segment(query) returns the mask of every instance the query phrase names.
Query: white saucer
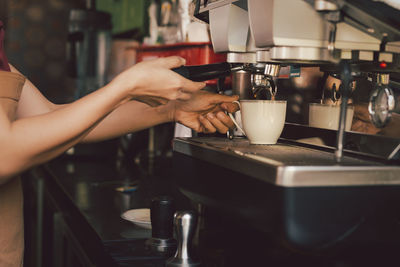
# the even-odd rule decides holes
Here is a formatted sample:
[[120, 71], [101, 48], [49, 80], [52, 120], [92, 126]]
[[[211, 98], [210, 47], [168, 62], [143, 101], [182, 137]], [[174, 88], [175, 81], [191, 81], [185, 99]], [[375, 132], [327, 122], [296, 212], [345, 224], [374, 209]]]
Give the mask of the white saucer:
[[134, 209], [126, 211], [122, 214], [121, 215], [122, 218], [131, 222], [140, 227], [148, 229], [152, 229], [151, 228], [150, 209], [144, 208], [146, 209]]

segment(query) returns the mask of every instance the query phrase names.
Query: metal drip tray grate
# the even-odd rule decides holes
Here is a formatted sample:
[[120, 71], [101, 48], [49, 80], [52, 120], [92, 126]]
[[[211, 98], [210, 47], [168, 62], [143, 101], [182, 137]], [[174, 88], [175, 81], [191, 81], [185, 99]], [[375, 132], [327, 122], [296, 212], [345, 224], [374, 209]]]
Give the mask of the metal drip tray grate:
[[[231, 140], [220, 138], [191, 138], [191, 142], [203, 144], [222, 150], [225, 150], [246, 156], [257, 156], [258, 160], [267, 159], [272, 160], [276, 162], [276, 164], [289, 166], [306, 166], [317, 165], [321, 166], [328, 165], [337, 165], [332, 154], [332, 153], [286, 144], [266, 145], [251, 145], [247, 139], [242, 138], [238, 138]], [[349, 157], [344, 157], [342, 165], [366, 165], [375, 164], [375, 163], [364, 161]]]
[[400, 166], [389, 166], [377, 162], [357, 159], [358, 158], [344, 157], [340, 164], [336, 163], [332, 153], [288, 144], [264, 145], [250, 145], [247, 139], [241, 138], [230, 140], [223, 138], [215, 138], [205, 137], [201, 138], [179, 138], [174, 141], [174, 151], [230, 169], [280, 186], [292, 187], [303, 186], [334, 186], [387, 185], [400, 184]]

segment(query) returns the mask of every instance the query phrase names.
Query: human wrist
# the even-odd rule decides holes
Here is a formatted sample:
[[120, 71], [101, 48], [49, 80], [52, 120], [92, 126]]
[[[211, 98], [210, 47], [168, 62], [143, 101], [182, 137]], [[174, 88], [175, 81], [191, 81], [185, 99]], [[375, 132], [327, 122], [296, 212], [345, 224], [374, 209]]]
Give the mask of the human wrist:
[[109, 90], [114, 96], [115, 97], [119, 99], [121, 104], [125, 103], [131, 100], [132, 99], [132, 95], [130, 94], [129, 89], [123, 82], [122, 84], [118, 78], [115, 79], [110, 82], [110, 83], [105, 86], [106, 90]]
[[168, 101], [168, 103], [164, 105], [160, 105], [156, 107], [155, 108], [157, 112], [162, 118], [164, 122], [173, 122], [177, 120], [175, 119], [176, 113], [176, 105], [175, 101]]

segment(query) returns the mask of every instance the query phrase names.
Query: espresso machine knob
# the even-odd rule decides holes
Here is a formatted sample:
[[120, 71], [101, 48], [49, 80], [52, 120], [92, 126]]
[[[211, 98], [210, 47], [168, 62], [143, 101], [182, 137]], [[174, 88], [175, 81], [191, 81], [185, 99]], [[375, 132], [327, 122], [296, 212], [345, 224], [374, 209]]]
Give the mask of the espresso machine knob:
[[149, 248], [154, 252], [158, 254], [167, 257], [171, 257], [176, 250], [177, 243], [173, 236], [173, 222], [175, 210], [175, 206], [172, 198], [168, 196], [160, 196], [153, 199], [151, 205], [150, 213], [152, 228], [152, 237], [146, 243]]
[[387, 125], [390, 120], [395, 108], [396, 104], [396, 99], [393, 90], [389, 86], [389, 74], [377, 74], [377, 84], [375, 89], [371, 95], [369, 104], [368, 109], [370, 116], [372, 122], [376, 127], [381, 128]]
[[175, 230], [178, 241], [178, 247], [175, 256], [167, 260], [166, 265], [168, 267], [191, 267], [200, 266], [200, 262], [193, 259], [191, 251], [192, 249], [192, 242], [196, 227], [197, 223], [197, 216], [195, 212], [191, 211], [181, 211], [175, 213], [174, 218], [174, 222]]

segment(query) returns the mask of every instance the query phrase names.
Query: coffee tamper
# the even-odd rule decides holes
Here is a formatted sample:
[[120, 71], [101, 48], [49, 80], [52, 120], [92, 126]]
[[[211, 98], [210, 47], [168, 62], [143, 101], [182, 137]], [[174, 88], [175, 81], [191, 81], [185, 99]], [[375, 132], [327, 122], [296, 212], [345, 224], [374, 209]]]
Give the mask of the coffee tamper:
[[191, 267], [200, 266], [200, 262], [193, 259], [191, 253], [192, 246], [192, 242], [196, 227], [197, 221], [197, 214], [193, 211], [180, 211], [175, 213], [174, 217], [174, 221], [175, 231], [178, 242], [178, 247], [175, 256], [167, 260], [166, 267]]
[[152, 231], [152, 237], [146, 241], [146, 245], [155, 253], [167, 258], [172, 256], [176, 250], [177, 246], [177, 241], [173, 237], [173, 223], [175, 210], [175, 206], [172, 198], [168, 196], [160, 196], [153, 199], [151, 203], [150, 215], [151, 219]]

